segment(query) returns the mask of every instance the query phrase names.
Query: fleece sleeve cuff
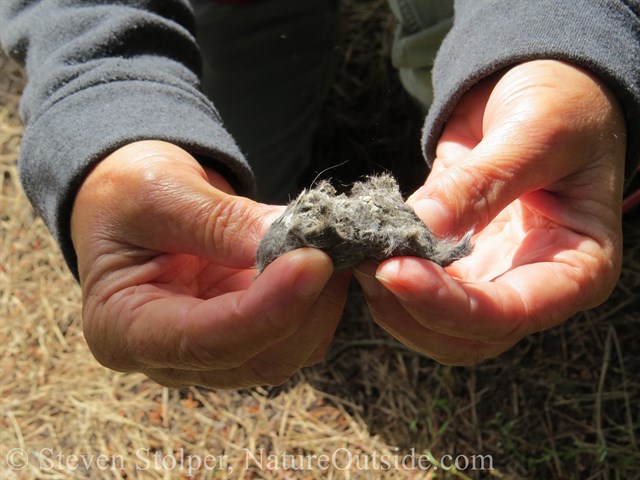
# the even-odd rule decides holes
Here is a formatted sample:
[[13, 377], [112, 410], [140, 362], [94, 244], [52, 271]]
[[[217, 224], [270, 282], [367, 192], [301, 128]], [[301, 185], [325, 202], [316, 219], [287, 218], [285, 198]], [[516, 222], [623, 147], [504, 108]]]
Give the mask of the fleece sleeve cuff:
[[20, 164], [21, 179], [26, 193], [59, 244], [68, 266], [77, 278], [77, 259], [70, 237], [70, 216], [76, 192], [91, 166], [115, 150], [132, 142], [144, 140], [163, 140], [180, 146], [205, 163], [224, 174], [239, 194], [250, 196], [255, 194], [253, 178], [249, 167], [231, 136], [224, 130], [213, 107], [204, 99], [176, 86], [141, 80], [124, 80], [117, 82], [99, 84], [64, 97], [31, 122], [25, 131], [21, 145]]

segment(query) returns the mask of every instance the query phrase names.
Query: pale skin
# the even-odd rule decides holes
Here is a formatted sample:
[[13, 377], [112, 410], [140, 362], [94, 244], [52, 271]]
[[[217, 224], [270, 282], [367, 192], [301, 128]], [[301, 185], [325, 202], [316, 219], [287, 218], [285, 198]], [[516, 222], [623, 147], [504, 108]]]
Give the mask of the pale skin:
[[[358, 266], [354, 272], [364, 290], [375, 321], [400, 341], [443, 364], [468, 365], [502, 353], [526, 335], [557, 325], [576, 312], [602, 303], [616, 283], [621, 261], [621, 204], [625, 149], [625, 126], [619, 105], [603, 84], [585, 71], [559, 61], [536, 61], [519, 65], [474, 87], [457, 105], [439, 142], [432, 173], [409, 201], [421, 218], [439, 234], [460, 234], [471, 228], [476, 230], [474, 253], [444, 269], [428, 261], [407, 257]], [[147, 141], [127, 145], [107, 157], [92, 170], [78, 192], [72, 215], [72, 237], [77, 253], [84, 304], [84, 331], [91, 350], [100, 362], [116, 370], [142, 372], [161, 384], [176, 387], [190, 385], [229, 388], [282, 383], [300, 368], [321, 360], [332, 339], [346, 299], [349, 274], [334, 275], [328, 255], [309, 248], [291, 252], [272, 263], [258, 278], [253, 267], [258, 241], [283, 208], [257, 203], [236, 195], [224, 178], [212, 171], [205, 171], [188, 152], [165, 142]]]
[[472, 228], [476, 231], [474, 253], [443, 270], [431, 262], [413, 258], [390, 259], [379, 266], [364, 266], [355, 274], [364, 287], [374, 318], [384, 329], [409, 346], [441, 362], [454, 365], [470, 365], [506, 351], [526, 335], [555, 326], [577, 312], [597, 305], [607, 299], [619, 275], [622, 249], [621, 212], [626, 135], [623, 116], [615, 98], [601, 82], [583, 70], [558, 61], [537, 61], [522, 64], [477, 86], [464, 97], [449, 120], [439, 142], [433, 170], [423, 186], [408, 199], [418, 215], [439, 234], [460, 234]]

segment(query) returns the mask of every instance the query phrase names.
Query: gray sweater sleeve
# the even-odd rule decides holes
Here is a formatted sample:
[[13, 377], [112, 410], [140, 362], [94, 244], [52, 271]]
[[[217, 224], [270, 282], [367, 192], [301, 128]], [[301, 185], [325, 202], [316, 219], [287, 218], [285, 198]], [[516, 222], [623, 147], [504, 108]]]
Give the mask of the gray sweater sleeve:
[[77, 275], [76, 256], [70, 237], [70, 216], [75, 194], [82, 180], [93, 164], [114, 150], [133, 141], [148, 139], [164, 140], [180, 146], [223, 173], [240, 194], [252, 195], [254, 187], [251, 171], [234, 141], [223, 128], [215, 108], [198, 89], [200, 62], [199, 53], [194, 36], [193, 16], [187, 0], [142, 0], [123, 2], [108, 2], [93, 0], [1, 0], [0, 5], [0, 29], [3, 48], [12, 56], [25, 64], [28, 82], [21, 99], [20, 114], [26, 126], [22, 140], [19, 163], [21, 181], [28, 197], [55, 237], [71, 270]]
[[433, 68], [434, 90], [434, 102], [426, 119], [423, 138], [427, 159], [433, 162], [437, 142], [448, 118], [463, 94], [480, 80], [506, 67], [534, 59], [556, 59], [568, 61], [591, 71], [607, 84], [616, 95], [624, 111], [628, 133], [627, 144], [627, 178], [631, 177], [632, 171], [640, 161], [640, 0], [456, 0], [454, 25], [440, 48]]

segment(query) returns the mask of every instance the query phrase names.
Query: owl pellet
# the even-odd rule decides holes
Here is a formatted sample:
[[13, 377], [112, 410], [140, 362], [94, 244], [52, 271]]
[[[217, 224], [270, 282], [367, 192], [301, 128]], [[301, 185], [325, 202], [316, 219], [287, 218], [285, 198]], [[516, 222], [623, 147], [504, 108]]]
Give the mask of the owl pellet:
[[366, 181], [354, 183], [349, 195], [338, 194], [328, 181], [322, 181], [313, 189], [305, 190], [289, 204], [284, 212], [272, 225], [260, 243], [257, 253], [257, 268], [261, 272], [275, 259], [292, 250], [303, 247], [310, 247], [324, 250], [332, 259], [336, 270], [348, 269], [366, 260], [380, 261], [397, 256], [413, 256], [428, 259], [444, 267], [471, 253], [471, 231], [458, 241], [436, 239], [428, 228], [404, 202], [395, 179], [389, 175], [367, 177]]

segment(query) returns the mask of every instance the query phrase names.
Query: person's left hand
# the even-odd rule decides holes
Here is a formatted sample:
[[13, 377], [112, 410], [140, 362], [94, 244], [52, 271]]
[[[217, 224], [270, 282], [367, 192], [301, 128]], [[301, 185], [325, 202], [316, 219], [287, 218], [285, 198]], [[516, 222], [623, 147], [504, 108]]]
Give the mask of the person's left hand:
[[614, 97], [599, 79], [576, 67], [559, 61], [533, 61], [516, 66], [472, 88], [460, 101], [447, 123], [437, 147], [433, 170], [423, 186], [408, 200], [420, 218], [439, 235], [460, 235], [474, 228], [474, 252], [444, 269], [429, 261], [409, 257], [389, 259], [377, 267], [371, 264], [358, 267], [355, 272], [377, 323], [407, 345], [445, 364], [472, 364], [504, 352], [528, 334], [550, 328], [577, 312], [605, 301], [617, 281], [621, 260], [621, 206], [626, 138], [624, 118]]

